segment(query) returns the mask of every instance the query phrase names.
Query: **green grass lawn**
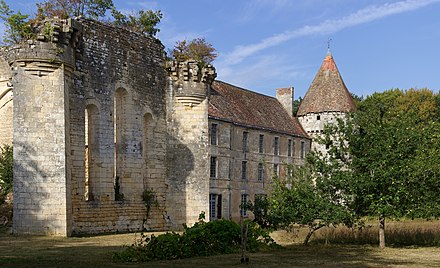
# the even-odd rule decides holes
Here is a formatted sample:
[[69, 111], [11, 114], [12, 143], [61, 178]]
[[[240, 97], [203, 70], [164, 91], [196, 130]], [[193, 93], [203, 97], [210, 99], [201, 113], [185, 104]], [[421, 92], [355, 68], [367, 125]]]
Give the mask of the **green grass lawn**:
[[275, 234], [285, 247], [284, 249], [254, 253], [249, 254], [251, 262], [247, 265], [240, 264], [240, 254], [221, 255], [178, 260], [131, 264], [112, 263], [112, 253], [123, 249], [122, 245], [128, 245], [134, 242], [135, 234], [127, 234], [107, 235], [88, 237], [58, 238], [49, 237], [15, 236], [8, 235], [4, 230], [0, 234], [0, 267], [140, 267], [272, 267], [440, 267], [440, 247], [391, 247], [381, 251], [377, 246], [365, 245], [327, 245], [313, 244], [307, 247], [297, 244], [289, 244], [290, 236], [281, 232]]

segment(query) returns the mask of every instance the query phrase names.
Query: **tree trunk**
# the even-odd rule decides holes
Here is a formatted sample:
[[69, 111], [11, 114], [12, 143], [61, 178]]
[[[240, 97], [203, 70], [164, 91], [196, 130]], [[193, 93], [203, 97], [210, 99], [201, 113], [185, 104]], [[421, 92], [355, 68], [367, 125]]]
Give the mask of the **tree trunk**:
[[326, 225], [318, 225], [320, 226], [310, 227], [309, 226], [309, 231], [303, 243], [303, 245], [307, 246], [309, 241], [309, 240], [315, 231], [316, 231], [325, 226]]
[[381, 249], [384, 249], [385, 247], [385, 218], [382, 214], [379, 218], [379, 245]]
[[310, 226], [309, 231], [303, 243], [303, 245], [307, 246], [308, 244], [309, 240], [313, 234], [315, 230], [313, 229], [315, 228], [311, 227]]

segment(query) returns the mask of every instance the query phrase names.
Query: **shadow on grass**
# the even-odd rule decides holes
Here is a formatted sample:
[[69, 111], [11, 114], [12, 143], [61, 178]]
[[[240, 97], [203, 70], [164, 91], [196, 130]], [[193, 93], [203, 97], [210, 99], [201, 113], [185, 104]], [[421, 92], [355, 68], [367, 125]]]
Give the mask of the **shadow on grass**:
[[[404, 267], [416, 267], [425, 266], [427, 263], [418, 263], [410, 258], [401, 258], [407, 255], [404, 249], [387, 249], [383, 251], [376, 247], [352, 245], [314, 245], [308, 246], [294, 245], [278, 250], [250, 253], [250, 262], [247, 266], [240, 263], [240, 254], [220, 255], [209, 257], [201, 257], [169, 261], [156, 261], [145, 264], [133, 263], [112, 263], [112, 253], [123, 250], [122, 245], [133, 242], [134, 235], [130, 234], [93, 237], [55, 238], [51, 237], [13, 236], [0, 233], [0, 267], [137, 267], [141, 266], [154, 267], [273, 267], [391, 267], [395, 266]], [[432, 254], [439, 255], [440, 249]]]

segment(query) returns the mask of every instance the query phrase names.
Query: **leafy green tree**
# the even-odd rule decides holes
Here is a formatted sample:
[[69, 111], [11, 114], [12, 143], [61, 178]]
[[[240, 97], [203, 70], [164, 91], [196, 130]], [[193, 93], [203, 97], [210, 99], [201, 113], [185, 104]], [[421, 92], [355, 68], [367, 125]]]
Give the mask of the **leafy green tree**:
[[216, 59], [218, 55], [215, 48], [211, 44], [207, 42], [205, 38], [196, 38], [190, 41], [185, 40], [176, 42], [175, 47], [169, 53], [171, 57], [180, 62], [186, 61], [191, 59], [196, 61], [203, 66], [211, 63]]
[[0, 0], [0, 18], [4, 23], [6, 27], [5, 35], [2, 41], [8, 44], [13, 43], [17, 43], [24, 38], [30, 38], [33, 34], [29, 25], [28, 20], [29, 15], [23, 14], [20, 11], [16, 13], [6, 4], [4, 0]]
[[112, 0], [47, 0], [37, 4], [38, 9], [36, 17], [39, 18], [49, 18], [56, 17], [65, 18], [83, 16], [91, 19], [98, 20], [104, 17], [107, 11], [110, 11], [114, 6]]
[[[353, 116], [328, 129], [324, 136], [323, 141], [328, 142], [329, 152], [341, 152], [335, 154], [341, 156], [345, 154], [349, 157], [345, 168], [346, 172], [336, 172], [336, 178], [331, 180], [331, 186], [339, 193], [343, 193], [348, 205], [360, 216], [376, 216], [379, 220], [379, 233], [380, 247], [385, 247], [385, 218], [414, 217], [430, 218], [440, 216], [440, 184], [440, 169], [436, 163], [440, 157], [439, 121], [434, 117], [438, 112], [436, 102], [436, 97], [430, 90], [413, 90], [403, 91], [395, 89], [381, 93], [376, 93], [368, 97], [359, 104], [358, 110]], [[334, 142], [330, 136], [344, 137], [345, 141]], [[338, 180], [337, 175], [342, 175]]]
[[8, 193], [12, 191], [13, 185], [13, 150], [12, 146], [6, 145], [2, 147], [0, 147], [0, 205], [4, 200], [4, 198]]
[[296, 116], [297, 113], [300, 105], [302, 101], [302, 97], [299, 97], [299, 98], [293, 101], [293, 116]]
[[160, 30], [155, 26], [159, 23], [163, 16], [160, 10], [158, 11], [146, 10], [148, 11], [141, 10], [136, 14], [125, 15], [121, 12], [114, 8], [112, 10], [112, 15], [115, 19], [113, 23], [118, 26], [137, 32], [150, 36], [155, 36]]
[[268, 197], [269, 207], [267, 215], [268, 220], [274, 228], [288, 228], [293, 224], [307, 225], [309, 230], [303, 244], [307, 245], [314, 232], [325, 226], [335, 226], [341, 224], [351, 226], [355, 220], [354, 215], [342, 200], [335, 198], [336, 194], [325, 187], [321, 188], [322, 184], [316, 183], [313, 174], [316, 168], [309, 164], [304, 165], [306, 166], [295, 169], [291, 176], [284, 178], [275, 178], [273, 188]]

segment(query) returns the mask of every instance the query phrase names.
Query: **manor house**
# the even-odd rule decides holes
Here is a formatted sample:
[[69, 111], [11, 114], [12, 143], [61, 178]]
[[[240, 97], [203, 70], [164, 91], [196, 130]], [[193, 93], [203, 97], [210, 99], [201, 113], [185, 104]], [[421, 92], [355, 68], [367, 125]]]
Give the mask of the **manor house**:
[[93, 21], [68, 19], [50, 21], [54, 30], [52, 37], [42, 33], [35, 39], [1, 49], [0, 55], [0, 144], [14, 144], [14, 201], [13, 232], [17, 234], [69, 235], [144, 230], [176, 230], [196, 222], [202, 210], [210, 220], [223, 218], [237, 220], [241, 217], [253, 217], [248, 211], [240, 209], [240, 204], [257, 199], [268, 193], [273, 175], [283, 176], [288, 172], [287, 165], [302, 165], [306, 155], [314, 145], [312, 138], [321, 132], [325, 123], [356, 109], [331, 56], [329, 52], [298, 111], [298, 118], [293, 115], [294, 87], [276, 89], [276, 99], [217, 80], [214, 66], [201, 67], [195, 62], [166, 62], [164, 48], [159, 40]]

